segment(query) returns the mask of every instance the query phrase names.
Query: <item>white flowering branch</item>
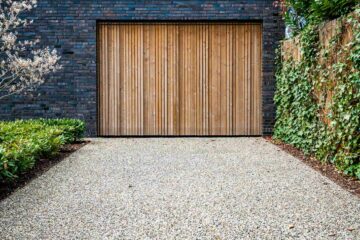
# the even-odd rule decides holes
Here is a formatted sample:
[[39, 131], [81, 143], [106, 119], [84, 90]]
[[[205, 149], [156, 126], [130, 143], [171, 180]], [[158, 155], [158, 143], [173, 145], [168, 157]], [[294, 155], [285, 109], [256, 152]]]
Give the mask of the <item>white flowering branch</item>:
[[27, 26], [33, 22], [19, 17], [22, 12], [29, 11], [36, 7], [37, 0], [23, 0], [19, 1], [11, 0], [0, 0], [0, 99], [4, 98], [10, 95], [31, 91], [35, 89], [45, 81], [45, 76], [60, 69], [61, 67], [58, 63], [60, 58], [57, 54], [56, 50], [51, 50], [47, 47], [43, 49], [34, 49], [39, 40], [31, 41], [26, 40], [22, 41], [18, 40], [18, 34], [17, 29]]

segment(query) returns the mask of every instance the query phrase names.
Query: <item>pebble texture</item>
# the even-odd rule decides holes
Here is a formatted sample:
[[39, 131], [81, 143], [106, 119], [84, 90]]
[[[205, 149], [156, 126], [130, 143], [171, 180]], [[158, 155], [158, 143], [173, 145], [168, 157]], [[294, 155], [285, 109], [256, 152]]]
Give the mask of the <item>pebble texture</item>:
[[0, 203], [0, 239], [295, 239], [360, 239], [360, 200], [296, 159], [261, 138], [139, 138], [103, 139], [99, 138], [81, 149]]

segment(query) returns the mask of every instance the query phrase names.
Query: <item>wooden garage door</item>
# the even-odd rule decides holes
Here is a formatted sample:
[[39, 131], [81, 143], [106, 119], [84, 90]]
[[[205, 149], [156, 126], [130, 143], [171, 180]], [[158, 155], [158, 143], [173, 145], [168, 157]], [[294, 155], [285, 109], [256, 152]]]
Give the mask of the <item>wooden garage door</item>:
[[196, 135], [200, 136], [213, 135], [261, 135], [262, 131], [261, 88], [261, 24], [228, 23], [224, 24], [206, 23], [101, 23], [98, 27], [98, 75], [99, 80], [98, 89], [99, 135], [106, 136], [151, 135]]

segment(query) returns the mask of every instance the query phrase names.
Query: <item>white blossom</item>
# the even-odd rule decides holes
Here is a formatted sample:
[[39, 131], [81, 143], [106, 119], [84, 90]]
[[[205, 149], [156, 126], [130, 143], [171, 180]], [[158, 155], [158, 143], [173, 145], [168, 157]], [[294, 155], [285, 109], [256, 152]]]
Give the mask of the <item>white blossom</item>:
[[0, 99], [10, 95], [27, 91], [31, 91], [35, 89], [45, 81], [45, 76], [60, 69], [61, 67], [58, 63], [60, 58], [57, 54], [56, 50], [51, 50], [47, 47], [43, 49], [35, 49], [35, 45], [39, 42], [39, 38], [33, 41], [27, 40], [19, 42], [17, 29], [25, 27], [33, 22], [31, 21], [20, 18], [18, 15], [25, 11], [29, 11], [36, 7], [37, 1], [35, 0], [0, 0]]

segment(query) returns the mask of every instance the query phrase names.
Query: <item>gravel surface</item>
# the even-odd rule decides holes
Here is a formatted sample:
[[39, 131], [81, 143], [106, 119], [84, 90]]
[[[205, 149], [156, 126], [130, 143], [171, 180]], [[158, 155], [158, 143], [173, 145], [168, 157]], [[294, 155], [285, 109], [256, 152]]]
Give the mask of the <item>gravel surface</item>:
[[360, 239], [360, 199], [352, 195], [301, 162], [261, 138], [169, 138], [103, 139], [99, 138], [84, 147], [0, 203], [0, 239], [218, 239]]

